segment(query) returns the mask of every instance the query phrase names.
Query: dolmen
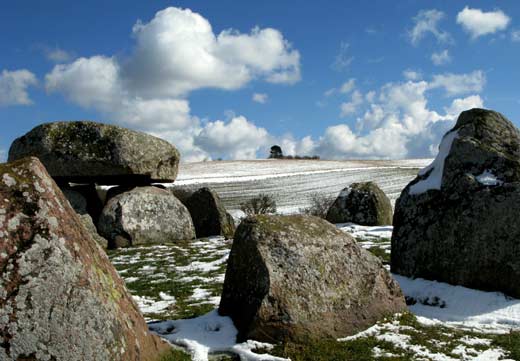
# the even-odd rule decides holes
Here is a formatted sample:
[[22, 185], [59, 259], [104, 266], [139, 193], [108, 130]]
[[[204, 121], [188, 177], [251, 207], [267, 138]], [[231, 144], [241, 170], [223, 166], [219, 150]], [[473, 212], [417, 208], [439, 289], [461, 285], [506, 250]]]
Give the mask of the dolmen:
[[[87, 121], [72, 121], [68, 122], [56, 122], [39, 125], [13, 142], [9, 151], [9, 162], [31, 156], [37, 157], [45, 167], [52, 178], [58, 184], [78, 213], [83, 215], [84, 223], [92, 230], [91, 223], [95, 224], [103, 237], [96, 235], [96, 239], [109, 248], [147, 243], [159, 243], [190, 239], [195, 238], [195, 230], [189, 213], [185, 206], [176, 199], [172, 193], [154, 186], [156, 182], [173, 183], [177, 177], [180, 158], [178, 150], [169, 142], [147, 134], [112, 125]], [[116, 189], [111, 192], [112, 200], [102, 196], [99, 185], [113, 185]], [[150, 201], [155, 203], [144, 206]]]
[[484, 109], [472, 109], [461, 113], [454, 127], [444, 135], [439, 148], [439, 153], [431, 165], [421, 171], [418, 175], [402, 192], [395, 205], [394, 228], [392, 238], [391, 271], [408, 277], [419, 277], [489, 291], [500, 291], [520, 299], [520, 224], [518, 220], [520, 216], [520, 132], [502, 113]]

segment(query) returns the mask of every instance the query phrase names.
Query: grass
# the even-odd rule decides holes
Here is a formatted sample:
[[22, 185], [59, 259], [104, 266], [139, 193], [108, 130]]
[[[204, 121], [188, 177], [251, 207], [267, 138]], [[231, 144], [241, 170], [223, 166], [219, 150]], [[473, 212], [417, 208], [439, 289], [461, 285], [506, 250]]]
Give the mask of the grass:
[[195, 317], [206, 313], [215, 308], [221, 293], [226, 264], [226, 258], [230, 248], [230, 242], [220, 238], [198, 240], [181, 244], [169, 244], [121, 249], [109, 252], [109, 256], [117, 270], [125, 280], [127, 287], [133, 295], [143, 297], [151, 303], [163, 301], [164, 296], [176, 298], [174, 302], [159, 310], [144, 310], [144, 315], [147, 320], [158, 320], [188, 318]]
[[[156, 312], [143, 312], [147, 320], [158, 320], [196, 317], [215, 309], [221, 292], [226, 264], [225, 259], [230, 249], [231, 243], [222, 239], [212, 238], [177, 244], [170, 244], [122, 249], [109, 252], [109, 256], [122, 277], [126, 280], [127, 286], [132, 294], [143, 297], [154, 302], [161, 302], [161, 295], [175, 296], [175, 302]], [[503, 335], [484, 334], [448, 327], [442, 325], [426, 326], [418, 322], [413, 314], [406, 313], [380, 323], [380, 328], [377, 333], [346, 341], [330, 339], [309, 342], [305, 344], [286, 343], [277, 345], [271, 350], [259, 351], [297, 361], [381, 360], [386, 361], [419, 360], [431, 360], [435, 358], [418, 356], [419, 350], [436, 355], [436, 359], [462, 359], [458, 351], [463, 346], [466, 354], [475, 356], [489, 349], [502, 349], [505, 358], [520, 360], [520, 332], [513, 332]], [[360, 244], [388, 264], [390, 255], [387, 251], [389, 239], [357, 239]], [[159, 361], [186, 361], [191, 359], [189, 354], [177, 349], [173, 349]], [[211, 359], [226, 361], [238, 361], [237, 356], [219, 355]], [[406, 341], [406, 347], [392, 341], [392, 337], [399, 337]], [[205, 291], [198, 300], [193, 297], [195, 292]], [[468, 339], [481, 342], [469, 345]]]
[[[277, 356], [289, 358], [293, 361], [335, 361], [346, 360], [367, 361], [372, 360], [399, 361], [446, 359], [462, 359], [457, 349], [463, 346], [466, 354], [474, 357], [491, 348], [501, 348], [504, 352], [504, 359], [520, 360], [520, 333], [516, 332], [505, 335], [496, 335], [484, 334], [447, 327], [442, 325], [426, 326], [418, 322], [414, 315], [410, 313], [394, 316], [394, 319], [379, 323], [381, 329], [375, 334], [362, 337], [347, 341], [339, 341], [332, 339], [313, 341], [303, 344], [286, 343], [277, 345], [270, 353]], [[385, 340], [385, 336], [394, 336], [399, 335], [405, 339], [408, 346], [404, 348], [396, 343]], [[479, 344], [468, 343], [468, 339], [481, 341]], [[423, 353], [430, 353], [429, 357]]]

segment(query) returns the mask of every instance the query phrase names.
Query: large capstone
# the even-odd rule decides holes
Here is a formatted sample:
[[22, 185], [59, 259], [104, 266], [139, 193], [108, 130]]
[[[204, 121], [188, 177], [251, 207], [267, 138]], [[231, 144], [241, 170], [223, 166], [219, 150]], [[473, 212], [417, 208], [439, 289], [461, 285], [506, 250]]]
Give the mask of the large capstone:
[[9, 151], [9, 161], [29, 156], [34, 156], [39, 158], [53, 178], [60, 183], [72, 182], [81, 183], [116, 184], [144, 184], [153, 181], [160, 181], [169, 182], [174, 181], [177, 175], [180, 155], [176, 148], [166, 141], [150, 135], [116, 126], [86, 121], [74, 121], [72, 122], [56, 122], [39, 125], [23, 136], [14, 141]]
[[109, 241], [109, 249], [122, 245], [154, 244], [184, 240], [189, 240], [195, 238], [195, 230], [188, 209], [172, 194], [167, 190], [151, 186], [146, 187], [138, 187], [118, 195], [110, 199], [104, 208], [98, 222], [99, 233]]
[[373, 182], [366, 182], [362, 183], [354, 183], [342, 190], [337, 198], [327, 212], [326, 219], [332, 223], [355, 223], [361, 225], [371, 226], [386, 225], [392, 224], [392, 206], [390, 200], [382, 190]]
[[520, 228], [518, 220], [520, 213], [520, 133], [513, 124], [500, 113], [482, 109], [473, 109], [461, 113], [454, 128], [445, 135], [439, 148], [439, 153], [433, 163], [422, 171], [403, 191], [396, 203], [392, 241], [391, 265], [392, 271], [410, 277], [420, 277], [478, 289], [501, 291], [518, 298], [520, 294]]
[[301, 342], [311, 339], [336, 338], [351, 335], [368, 327], [385, 316], [405, 310], [406, 305], [400, 288], [383, 266], [379, 259], [360, 247], [353, 238], [325, 220], [311, 216], [258, 216], [246, 218], [237, 228], [227, 266], [219, 313], [231, 317], [239, 332], [239, 340], [250, 338], [262, 341], [274, 342], [291, 340]]
[[28, 158], [0, 166], [0, 360], [54, 360], [58, 361], [81, 360], [158, 360], [162, 352], [170, 347], [148, 332], [146, 323], [125, 287], [124, 283], [101, 248], [92, 238], [62, 193], [37, 158]]
[[219, 235], [232, 239], [235, 229], [233, 218], [228, 214], [217, 193], [206, 187], [200, 189], [192, 194], [185, 202], [190, 213], [195, 227], [197, 238]]

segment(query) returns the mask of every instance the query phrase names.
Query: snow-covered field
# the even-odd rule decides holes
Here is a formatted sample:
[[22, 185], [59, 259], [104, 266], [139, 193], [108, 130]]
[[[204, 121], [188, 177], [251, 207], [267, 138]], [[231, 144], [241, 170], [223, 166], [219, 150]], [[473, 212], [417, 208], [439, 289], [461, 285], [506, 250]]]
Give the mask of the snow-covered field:
[[[207, 360], [210, 354], [236, 354], [243, 360], [282, 360], [279, 350], [268, 345], [251, 342], [235, 344], [236, 329], [228, 318], [218, 316], [215, 310], [218, 304], [231, 242], [220, 237], [213, 237], [183, 244], [170, 244], [115, 250], [109, 255], [148, 321], [158, 321], [150, 323], [151, 329], [171, 342], [188, 350], [193, 360]], [[386, 360], [515, 360], [510, 350], [520, 347], [520, 310], [520, 301], [496, 292], [484, 292], [427, 280], [407, 278], [394, 274], [407, 298], [410, 313], [394, 316], [356, 335], [337, 340], [338, 347], [358, 350], [361, 344], [366, 359]], [[335, 162], [293, 161], [286, 170], [279, 166], [286, 161], [259, 161], [252, 162], [217, 162], [183, 166], [179, 183], [192, 186], [198, 177], [205, 178], [205, 184], [224, 192], [223, 198], [230, 204], [236, 200], [229, 196], [243, 186], [242, 193], [254, 195], [257, 190], [276, 189], [287, 209], [291, 208], [289, 201], [291, 193], [308, 194], [326, 184], [328, 191], [340, 189], [354, 181], [376, 179], [386, 190], [393, 189], [395, 196], [418, 171], [403, 167], [425, 165], [409, 161], [393, 162]], [[365, 227], [352, 224], [338, 224], [338, 228], [353, 235], [360, 244], [388, 263], [392, 227]], [[255, 349], [271, 353], [272, 356], [255, 354]], [[304, 184], [312, 178], [315, 184]], [[371, 178], [367, 174], [377, 175]]]
[[399, 195], [401, 191], [416, 175], [419, 170], [430, 163], [432, 159], [416, 159], [412, 160], [382, 161], [328, 161], [306, 160], [267, 160], [245, 161], [222, 161], [181, 164], [178, 178], [175, 183], [176, 186], [194, 189], [207, 186], [217, 191], [227, 208], [235, 217], [242, 202], [261, 193], [271, 194], [275, 199], [280, 213], [292, 213], [309, 205], [310, 196], [314, 193], [318, 193], [328, 196], [337, 196], [342, 189], [354, 182], [374, 181], [381, 187], [393, 202]]

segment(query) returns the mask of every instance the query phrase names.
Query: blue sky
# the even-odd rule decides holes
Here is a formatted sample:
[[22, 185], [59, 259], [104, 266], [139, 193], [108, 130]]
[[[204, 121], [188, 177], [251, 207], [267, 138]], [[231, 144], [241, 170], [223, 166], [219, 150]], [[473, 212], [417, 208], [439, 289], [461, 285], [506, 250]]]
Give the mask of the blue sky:
[[514, 1], [502, 1], [497, 8], [484, 0], [467, 3], [448, 1], [327, 1], [320, 3], [289, 1], [240, 2], [234, 1], [91, 1], [87, 2], [18, 0], [3, 3], [0, 14], [0, 31], [3, 35], [0, 63], [0, 150], [4, 155], [13, 139], [41, 123], [58, 120], [91, 119], [141, 130], [163, 137], [178, 146], [186, 160], [249, 158], [265, 157], [270, 144], [279, 143], [287, 153], [318, 154], [325, 158], [388, 158], [431, 157], [435, 152], [442, 134], [451, 127], [459, 112], [470, 107], [479, 106], [498, 110], [515, 122], [520, 119], [520, 74], [518, 67], [520, 52], [520, 5]]

